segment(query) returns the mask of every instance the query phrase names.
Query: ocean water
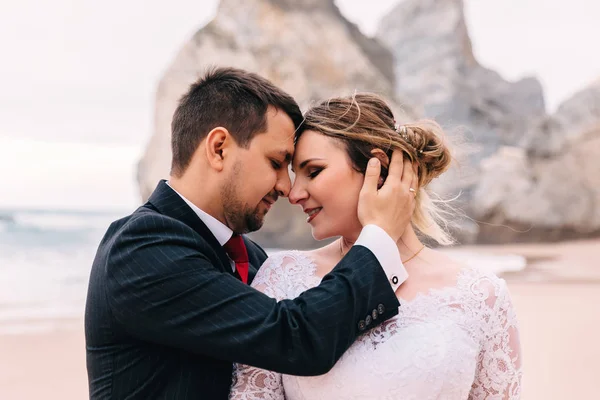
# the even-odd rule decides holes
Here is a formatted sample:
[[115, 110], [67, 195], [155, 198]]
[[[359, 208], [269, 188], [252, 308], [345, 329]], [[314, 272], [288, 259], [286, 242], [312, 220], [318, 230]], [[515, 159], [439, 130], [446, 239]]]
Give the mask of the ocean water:
[[53, 328], [83, 315], [88, 281], [92, 262], [98, 245], [104, 233], [112, 221], [126, 215], [126, 211], [121, 213], [109, 212], [87, 212], [44, 210], [0, 210], [0, 332], [18, 332]]
[[[30, 331], [50, 330], [81, 323], [80, 319], [83, 315], [91, 265], [100, 241], [111, 222], [128, 214], [131, 211], [113, 212], [86, 212], [76, 211], [0, 209], [0, 333], [12, 333], [17, 334]], [[517, 255], [488, 255], [462, 251], [458, 249], [449, 249], [447, 254], [467, 264], [487, 267], [499, 274], [508, 271], [517, 271], [525, 268], [525, 259]], [[280, 249], [266, 249], [270, 255]]]
[[[28, 332], [55, 330], [81, 323], [84, 312], [88, 281], [92, 263], [98, 246], [110, 223], [128, 214], [132, 211], [112, 212], [88, 212], [76, 211], [0, 209], [0, 333], [18, 334]], [[278, 251], [269, 248], [268, 252]]]

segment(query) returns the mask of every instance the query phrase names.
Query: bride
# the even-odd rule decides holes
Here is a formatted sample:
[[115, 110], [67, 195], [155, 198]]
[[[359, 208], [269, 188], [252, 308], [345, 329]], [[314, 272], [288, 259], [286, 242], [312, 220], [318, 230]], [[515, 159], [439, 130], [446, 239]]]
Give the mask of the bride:
[[[477, 268], [462, 265], [443, 254], [424, 245], [420, 239], [434, 240], [443, 245], [452, 242], [444, 228], [444, 215], [429, 195], [428, 184], [450, 167], [451, 155], [443, 140], [440, 127], [429, 120], [397, 127], [390, 109], [382, 99], [373, 94], [364, 93], [325, 101], [306, 112], [305, 121], [296, 134], [296, 148], [292, 164], [296, 177], [288, 200], [304, 209], [314, 237], [319, 240], [339, 236], [335, 242], [313, 251], [287, 251], [272, 255], [260, 269], [252, 285], [277, 300], [297, 297], [300, 293], [319, 284], [349, 249], [361, 230], [357, 214], [357, 202], [368, 160], [376, 155], [386, 167], [393, 150], [400, 149], [418, 168], [418, 187], [415, 191], [417, 205], [412, 222], [396, 245], [410, 277], [396, 292], [400, 305], [398, 315], [360, 336], [329, 373], [320, 376], [308, 377], [289, 376], [244, 365], [236, 365], [230, 398], [235, 400], [258, 399], [314, 400], [319, 399], [457, 399], [519, 399], [521, 386], [521, 359], [517, 321], [506, 283], [483, 266]], [[359, 322], [359, 329], [364, 330], [384, 311], [375, 309]], [[379, 183], [386, 178], [384, 169]]]

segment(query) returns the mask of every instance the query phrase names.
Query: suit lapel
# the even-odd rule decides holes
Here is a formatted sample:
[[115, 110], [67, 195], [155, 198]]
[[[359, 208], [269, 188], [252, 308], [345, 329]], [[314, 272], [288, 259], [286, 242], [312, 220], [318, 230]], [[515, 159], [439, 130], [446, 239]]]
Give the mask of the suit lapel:
[[251, 263], [249, 264], [248, 279], [248, 284], [251, 284], [256, 275], [258, 271], [257, 267], [256, 267]]
[[246, 245], [248, 251], [249, 261], [249, 265], [248, 282], [251, 284], [259, 269], [266, 259], [266, 255], [262, 249], [248, 238], [249, 237], [244, 237], [244, 241]]
[[214, 251], [221, 263], [221, 269], [227, 272], [232, 273], [228, 256], [213, 234], [197, 215], [174, 190], [167, 185], [166, 180], [161, 180], [147, 202], [152, 205], [162, 214], [176, 219], [186, 224], [200, 235], [205, 240], [206, 240]]

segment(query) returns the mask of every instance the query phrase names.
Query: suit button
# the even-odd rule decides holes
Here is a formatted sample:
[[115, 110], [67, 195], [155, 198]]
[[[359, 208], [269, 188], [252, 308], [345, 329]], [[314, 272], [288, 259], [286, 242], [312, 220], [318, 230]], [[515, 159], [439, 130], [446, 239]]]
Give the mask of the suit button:
[[367, 315], [365, 319], [365, 323], [367, 326], [371, 324], [372, 320], [371, 316], [369, 315]]
[[378, 313], [376, 309], [374, 309], [371, 314], [373, 320], [376, 320], [378, 315]]
[[399, 280], [397, 276], [393, 276], [391, 279], [391, 281], [394, 285], [397, 284], [398, 284]]
[[383, 304], [379, 304], [377, 308], [377, 311], [380, 315], [384, 313], [385, 312], [385, 308]]
[[358, 328], [360, 331], [364, 331], [366, 327], [365, 321], [364, 320], [360, 320], [358, 324]]

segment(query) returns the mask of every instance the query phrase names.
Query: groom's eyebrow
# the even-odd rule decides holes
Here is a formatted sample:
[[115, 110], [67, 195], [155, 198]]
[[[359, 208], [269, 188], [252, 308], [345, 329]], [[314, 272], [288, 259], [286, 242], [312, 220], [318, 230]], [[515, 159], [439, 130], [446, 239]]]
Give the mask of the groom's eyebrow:
[[283, 150], [280, 152], [282, 156], [284, 156], [285, 163], [286, 162], [290, 163], [292, 159], [292, 155], [289, 151]]

